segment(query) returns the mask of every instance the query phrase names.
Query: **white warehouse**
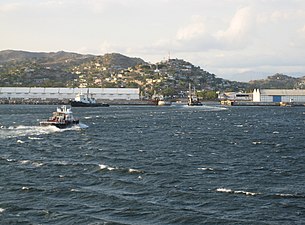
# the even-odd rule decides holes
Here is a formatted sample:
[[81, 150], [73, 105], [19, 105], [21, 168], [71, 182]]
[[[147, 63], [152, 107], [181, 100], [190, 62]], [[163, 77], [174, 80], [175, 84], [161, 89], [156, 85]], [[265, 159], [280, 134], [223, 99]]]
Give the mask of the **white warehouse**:
[[298, 90], [290, 89], [254, 89], [253, 94], [253, 102], [284, 102], [289, 103], [287, 102], [305, 103], [305, 90], [296, 89]]
[[139, 88], [52, 88], [30, 87], [0, 87], [0, 99], [36, 99], [47, 100], [56, 99], [60, 100], [69, 99], [74, 99], [78, 93], [85, 93], [89, 92], [92, 96], [98, 100], [139, 100]]

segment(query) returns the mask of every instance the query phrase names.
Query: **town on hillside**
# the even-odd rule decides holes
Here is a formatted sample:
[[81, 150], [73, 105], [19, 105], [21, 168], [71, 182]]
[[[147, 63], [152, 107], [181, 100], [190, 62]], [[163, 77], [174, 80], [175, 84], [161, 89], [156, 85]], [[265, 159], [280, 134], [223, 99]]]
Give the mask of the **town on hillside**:
[[280, 74], [273, 75], [264, 80], [252, 81], [247, 83], [232, 81], [220, 78], [213, 74], [206, 71], [201, 68], [181, 59], [173, 59], [169, 58], [157, 63], [149, 63], [139, 58], [131, 58], [117, 53], [107, 54], [102, 56], [86, 55], [65, 52], [47, 53], [35, 53], [27, 52], [6, 50], [8, 51], [0, 51], [0, 87], [36, 87], [97, 88], [139, 88], [142, 99], [150, 99], [155, 93], [170, 98], [181, 98], [186, 97], [189, 85], [193, 87], [200, 98], [206, 100], [213, 100], [217, 99], [219, 93], [228, 92], [240, 92], [244, 93], [251, 92], [256, 88], [286, 88], [301, 89], [305, 88], [304, 78], [295, 78]]

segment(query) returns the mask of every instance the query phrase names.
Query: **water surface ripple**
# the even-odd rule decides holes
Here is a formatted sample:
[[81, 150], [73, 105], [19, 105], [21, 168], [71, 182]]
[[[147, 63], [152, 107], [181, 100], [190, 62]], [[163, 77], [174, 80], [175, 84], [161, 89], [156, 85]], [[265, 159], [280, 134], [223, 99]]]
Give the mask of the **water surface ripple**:
[[73, 108], [74, 114], [89, 128], [76, 127], [66, 130], [38, 126], [40, 120], [47, 118], [55, 108], [51, 106], [0, 105], [0, 224], [202, 224], [303, 224], [305, 220], [305, 190], [304, 185], [305, 175], [304, 109], [296, 107], [239, 107], [225, 108], [214, 105], [198, 107], [173, 106], [169, 107], [135, 106], [112, 106], [108, 108]]

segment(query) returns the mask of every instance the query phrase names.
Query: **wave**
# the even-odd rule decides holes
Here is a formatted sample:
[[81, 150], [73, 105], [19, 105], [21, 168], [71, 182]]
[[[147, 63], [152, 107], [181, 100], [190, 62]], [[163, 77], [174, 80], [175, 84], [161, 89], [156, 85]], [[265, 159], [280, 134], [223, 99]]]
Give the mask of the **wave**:
[[130, 169], [132, 168], [128, 169], [128, 172], [131, 173], [144, 173], [144, 171], [136, 169]]
[[214, 171], [214, 169], [213, 168], [209, 168], [204, 167], [200, 168], [196, 168], [199, 170], [210, 171]]
[[282, 193], [278, 194], [275, 194], [276, 197], [289, 198], [305, 198], [305, 195], [299, 194], [287, 194]]
[[114, 170], [118, 170], [118, 168], [112, 167], [111, 167], [107, 165], [100, 164], [99, 166], [101, 170], [107, 170], [111, 171]]
[[240, 190], [234, 190], [226, 188], [217, 188], [216, 191], [219, 192], [233, 194], [241, 194], [254, 196], [259, 195], [263, 195], [274, 198], [305, 198], [305, 195], [303, 194], [301, 194], [295, 193], [296, 194], [284, 193], [268, 194], [264, 194], [259, 192], [252, 192]]
[[33, 140], [42, 140], [44, 138], [37, 137], [33, 137], [29, 136], [28, 139]]
[[236, 191], [231, 189], [221, 188], [217, 188], [216, 191], [219, 192], [227, 193], [236, 194], [241, 194], [255, 196], [255, 195], [259, 195], [262, 193], [256, 192], [258, 193], [254, 192], [244, 191], [243, 190], [239, 191]]
[[182, 107], [186, 109], [197, 109], [207, 111], [219, 111], [228, 110], [228, 108], [217, 106], [210, 106], [206, 105], [198, 106], [193, 106], [183, 105]]
[[102, 170], [115, 171], [119, 171], [126, 172], [132, 174], [141, 174], [145, 172], [143, 171], [138, 169], [128, 168], [128, 169], [116, 167], [112, 167], [108, 165], [100, 164], [99, 163], [99, 168]]

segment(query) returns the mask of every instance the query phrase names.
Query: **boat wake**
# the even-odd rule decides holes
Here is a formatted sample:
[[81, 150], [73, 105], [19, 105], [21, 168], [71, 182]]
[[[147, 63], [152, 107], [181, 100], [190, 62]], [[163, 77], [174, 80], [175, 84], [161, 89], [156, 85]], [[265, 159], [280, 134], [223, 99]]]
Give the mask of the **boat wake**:
[[60, 129], [54, 126], [22, 126], [24, 125], [17, 126], [13, 126], [7, 127], [1, 126], [0, 131], [0, 139], [14, 138], [18, 137], [22, 137], [29, 136], [29, 139], [35, 139], [39, 138], [37, 136], [49, 134], [59, 132], [63, 132], [69, 130], [76, 130], [85, 129], [89, 127], [85, 124], [80, 123], [80, 124], [75, 125], [65, 129]]
[[57, 132], [61, 129], [51, 126], [50, 127], [30, 126], [17, 126], [15, 127], [11, 126], [9, 127], [1, 127], [0, 132], [0, 139], [4, 139], [17, 137], [32, 136], [38, 136], [43, 134], [47, 134]]
[[228, 110], [228, 108], [217, 106], [210, 106], [206, 105], [196, 106], [191, 106], [186, 105], [182, 106], [183, 108], [188, 109], [200, 110], [207, 111], [217, 111]]
[[81, 129], [86, 129], [90, 126], [85, 125], [87, 124], [80, 123], [77, 125], [75, 126], [78, 127]]

